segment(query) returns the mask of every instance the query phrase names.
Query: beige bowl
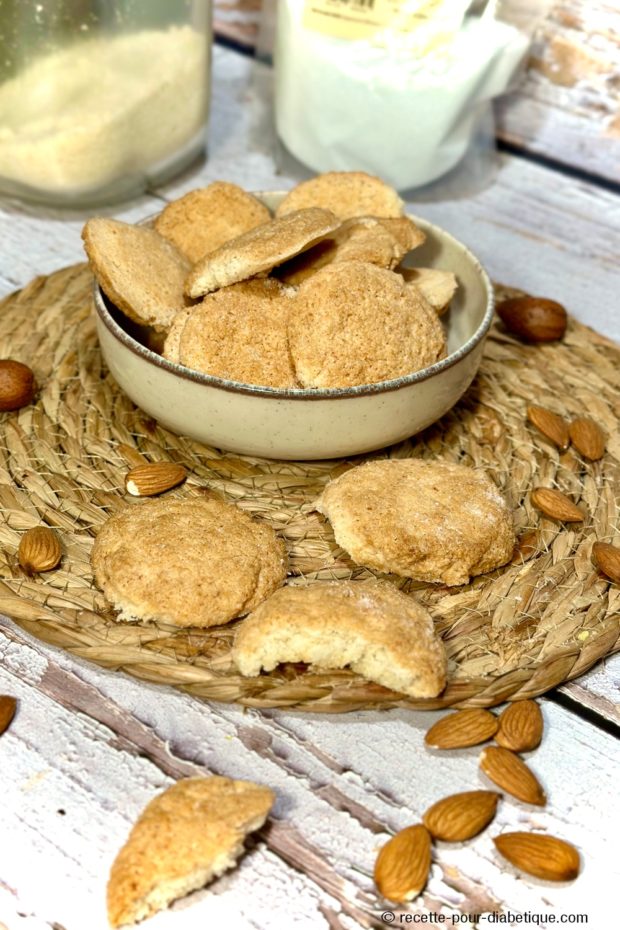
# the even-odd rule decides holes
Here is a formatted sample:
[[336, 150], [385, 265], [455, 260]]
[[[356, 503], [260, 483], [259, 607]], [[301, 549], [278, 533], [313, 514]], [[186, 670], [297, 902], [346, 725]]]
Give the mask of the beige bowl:
[[[412, 217], [428, 236], [423, 246], [415, 250], [415, 265], [449, 269], [457, 275], [459, 287], [448, 314], [442, 318], [447, 328], [448, 356], [429, 367], [406, 376], [375, 384], [339, 389], [279, 389], [247, 385], [199, 373], [162, 358], [135, 339], [130, 324], [95, 286], [96, 323], [103, 357], [119, 386], [140, 408], [171, 431], [222, 449], [270, 458], [312, 460], [346, 456], [378, 449], [409, 437], [436, 421], [458, 401], [473, 379], [480, 364], [484, 339], [492, 320], [494, 305], [491, 281], [475, 256], [462, 244], [445, 231], [417, 217]], [[264, 193], [257, 196], [273, 210], [284, 194], [280, 193]]]

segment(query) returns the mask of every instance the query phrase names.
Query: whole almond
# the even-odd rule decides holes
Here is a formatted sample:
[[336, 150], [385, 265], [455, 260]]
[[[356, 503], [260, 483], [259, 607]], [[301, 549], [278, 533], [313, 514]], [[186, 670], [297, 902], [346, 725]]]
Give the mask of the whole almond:
[[534, 488], [531, 493], [531, 500], [535, 507], [540, 510], [547, 516], [560, 521], [567, 522], [580, 522], [584, 520], [584, 515], [569, 497], [557, 490], [546, 488]]
[[125, 481], [126, 491], [133, 496], [154, 496], [169, 490], [183, 482], [187, 476], [187, 470], [180, 464], [163, 462], [165, 463], [147, 463], [133, 468], [126, 474]]
[[602, 458], [605, 452], [606, 437], [602, 430], [592, 419], [585, 417], [579, 417], [571, 421], [569, 428], [569, 436], [574, 446], [584, 458], [594, 461]]
[[507, 793], [526, 803], [541, 806], [546, 805], [546, 798], [542, 787], [535, 776], [526, 764], [513, 752], [505, 748], [492, 746], [484, 749], [481, 754], [480, 761], [480, 767], [487, 777]]
[[413, 899], [419, 895], [427, 883], [431, 862], [431, 837], [425, 826], [418, 824], [403, 829], [388, 841], [381, 849], [377, 857], [374, 870], [374, 881], [382, 896], [397, 903], [403, 903]]
[[532, 297], [522, 297], [504, 300], [497, 307], [497, 313], [508, 330], [527, 342], [536, 343], [554, 341], [562, 338], [565, 332], [567, 323], [567, 316], [565, 308], [558, 302], [544, 298]]
[[543, 407], [533, 405], [527, 407], [527, 416], [530, 422], [545, 436], [549, 439], [562, 450], [567, 450], [570, 441], [568, 424], [563, 417]]
[[0, 735], [2, 735], [8, 728], [14, 716], [16, 709], [16, 699], [10, 696], [2, 695], [0, 698]]
[[0, 360], [0, 411], [11, 411], [16, 410], [32, 402], [35, 391], [35, 384], [33, 372], [28, 366], [20, 362], [9, 359]]
[[488, 711], [481, 709], [467, 709], [450, 714], [444, 717], [431, 727], [425, 736], [425, 742], [429, 747], [443, 749], [463, 748], [479, 744], [493, 737], [498, 727], [498, 718]]
[[565, 841], [552, 836], [525, 832], [513, 832], [499, 835], [492, 840], [502, 856], [519, 869], [539, 878], [552, 881], [568, 881], [576, 878], [580, 870], [580, 857], [575, 847]]
[[592, 548], [592, 560], [595, 566], [615, 583], [620, 584], [620, 548], [607, 543], [595, 542]]
[[501, 746], [515, 752], [525, 752], [535, 749], [541, 742], [543, 731], [543, 718], [538, 704], [531, 700], [513, 702], [499, 715], [499, 728], [495, 736], [495, 741]]
[[25, 532], [21, 538], [18, 550], [18, 562], [28, 575], [49, 571], [56, 568], [62, 558], [62, 551], [60, 541], [55, 531], [48, 527], [41, 526], [33, 528]]
[[494, 816], [500, 794], [492, 791], [471, 791], [452, 795], [442, 799], [431, 806], [423, 815], [423, 822], [433, 838], [446, 841], [458, 842], [467, 840], [477, 835], [490, 823]]

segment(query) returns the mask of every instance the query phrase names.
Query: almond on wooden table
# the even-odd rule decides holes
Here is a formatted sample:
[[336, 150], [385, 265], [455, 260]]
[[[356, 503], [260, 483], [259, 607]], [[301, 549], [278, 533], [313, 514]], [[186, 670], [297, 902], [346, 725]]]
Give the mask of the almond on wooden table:
[[568, 881], [576, 878], [580, 870], [580, 859], [578, 851], [570, 843], [549, 835], [524, 832], [503, 833], [492, 840], [502, 856], [518, 868], [536, 877], [552, 881]]
[[607, 543], [597, 542], [593, 544], [592, 553], [592, 560], [594, 564], [600, 571], [617, 584], [620, 584], [620, 548]]
[[498, 731], [495, 735], [495, 741], [504, 748], [517, 752], [525, 752], [535, 749], [541, 742], [543, 731], [543, 718], [538, 704], [531, 700], [513, 702], [500, 714]]
[[497, 717], [488, 711], [475, 708], [458, 711], [450, 714], [441, 719], [429, 729], [425, 736], [425, 742], [427, 746], [439, 749], [446, 749], [463, 748], [476, 745], [492, 738], [497, 730], [499, 725]]
[[480, 767], [490, 780], [507, 793], [526, 803], [541, 806], [546, 805], [546, 798], [542, 787], [533, 773], [525, 763], [513, 752], [502, 747], [489, 746], [483, 750], [480, 757]]
[[400, 831], [382, 847], [377, 857], [374, 870], [374, 881], [382, 896], [394, 902], [403, 903], [411, 900], [419, 895], [427, 883], [431, 862], [431, 837], [426, 827], [421, 824], [416, 824]]
[[530, 496], [533, 504], [547, 516], [551, 518], [564, 522], [582, 522], [585, 516], [572, 500], [560, 491], [553, 489], [540, 487], [533, 489]]
[[428, 809], [423, 816], [423, 823], [435, 839], [456, 842], [468, 840], [482, 831], [493, 819], [500, 796], [498, 792], [480, 790], [458, 793], [439, 800]]
[[56, 568], [62, 558], [62, 551], [60, 541], [55, 531], [49, 527], [41, 526], [30, 529], [22, 535], [18, 549], [18, 562], [27, 574], [31, 575], [37, 573], [45, 572]]
[[15, 714], [16, 708], [16, 700], [12, 696], [0, 695], [0, 735], [2, 735], [9, 727]]
[[160, 494], [177, 486], [187, 478], [187, 470], [181, 464], [162, 462], [164, 463], [146, 463], [135, 467], [128, 472], [125, 477], [125, 487], [127, 492], [133, 496], [152, 496]]
[[543, 407], [532, 405], [527, 407], [527, 418], [540, 432], [554, 443], [560, 450], [566, 450], [570, 442], [568, 422], [561, 416]]
[[570, 439], [577, 450], [584, 458], [594, 461], [602, 458], [605, 453], [606, 437], [600, 427], [591, 419], [587, 417], [579, 417], [571, 421], [569, 428], [569, 433]]

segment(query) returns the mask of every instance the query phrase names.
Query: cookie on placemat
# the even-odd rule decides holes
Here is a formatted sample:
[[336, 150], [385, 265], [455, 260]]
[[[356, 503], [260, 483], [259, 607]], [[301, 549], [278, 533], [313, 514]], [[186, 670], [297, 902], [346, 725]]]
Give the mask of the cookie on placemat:
[[414, 291], [406, 286], [401, 276], [367, 263], [351, 261], [325, 267], [303, 282], [299, 287], [289, 325], [289, 343], [297, 380], [305, 387], [321, 388], [342, 387], [374, 383], [408, 374], [434, 363], [445, 352], [445, 336], [437, 316]]
[[411, 268], [403, 267], [396, 270], [403, 276], [406, 283], [415, 287], [428, 302], [433, 309], [440, 315], [446, 311], [457, 289], [458, 285], [456, 277], [452, 272], [439, 269], [427, 268]]
[[150, 228], [130, 225], [120, 221], [104, 218], [92, 218], [84, 225], [82, 236], [92, 271], [105, 294], [126, 316], [138, 323], [151, 326], [160, 331], [168, 329], [177, 313], [185, 306], [183, 288], [184, 282], [191, 265], [175, 246]]
[[194, 268], [187, 279], [185, 287], [186, 294], [193, 298], [200, 297], [219, 288], [239, 282], [268, 271], [306, 249], [338, 228], [340, 221], [328, 210], [313, 208], [304, 209], [262, 225], [230, 241], [202, 258]]
[[287, 330], [291, 297], [287, 295], [287, 289], [273, 279], [256, 279], [223, 288], [209, 295], [188, 314], [180, 324], [180, 332], [174, 324], [164, 347], [164, 356], [194, 370], [242, 383], [283, 388], [297, 386], [288, 350]]
[[141, 921], [167, 906], [176, 899], [204, 886], [208, 882], [234, 866], [243, 851], [243, 843], [247, 834], [260, 828], [266, 820], [275, 798], [270, 788], [250, 782], [213, 776], [188, 778], [178, 782], [153, 799], [142, 812], [112, 865], [107, 886], [107, 905], [109, 922], [113, 928]]
[[345, 172], [332, 171], [322, 174], [301, 183], [291, 190], [283, 199], [276, 210], [276, 216], [283, 216], [293, 211], [311, 207], [320, 207], [330, 210], [342, 219], [360, 216], [391, 217], [400, 217], [403, 212], [403, 202], [395, 190], [378, 178], [361, 171]]
[[286, 558], [284, 546], [269, 526], [256, 523], [237, 507], [217, 500], [201, 498], [169, 499], [133, 504], [107, 520], [97, 535], [91, 557], [96, 581], [113, 607], [119, 611], [118, 620], [158, 621], [179, 626], [207, 627], [225, 623], [249, 611], [283, 582], [286, 575]]
[[194, 190], [167, 205], [155, 222], [155, 229], [163, 236], [170, 241], [194, 264], [209, 252], [218, 248], [226, 242], [262, 224], [269, 222], [271, 218], [270, 211], [255, 197], [233, 183], [217, 181], [202, 189]]
[[337, 543], [358, 563], [379, 571], [389, 572], [423, 581], [458, 585], [467, 583], [471, 576], [482, 574], [505, 564], [511, 558], [515, 542], [512, 515], [495, 484], [483, 471], [456, 464], [418, 459], [375, 460], [352, 469], [328, 484], [315, 507], [331, 521]]
[[412, 697], [434, 697], [444, 688], [446, 681], [446, 660], [443, 647], [434, 630], [432, 618], [424, 607], [388, 582], [337, 581], [303, 586], [291, 586], [278, 590], [240, 624], [236, 632], [232, 653], [233, 660], [243, 675], [256, 677], [262, 668], [269, 672], [282, 662], [307, 662], [322, 668], [342, 668], [346, 666], [370, 680]]

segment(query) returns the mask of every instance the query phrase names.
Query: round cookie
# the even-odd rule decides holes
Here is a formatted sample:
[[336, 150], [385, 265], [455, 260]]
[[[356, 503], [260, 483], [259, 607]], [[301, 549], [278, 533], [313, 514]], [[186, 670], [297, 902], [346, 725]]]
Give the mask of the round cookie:
[[422, 581], [458, 585], [467, 583], [471, 576], [482, 574], [503, 565], [511, 558], [515, 543], [512, 515], [496, 486], [484, 472], [463, 465], [419, 459], [375, 460], [352, 469], [328, 484], [315, 506], [332, 524], [336, 541], [357, 563], [382, 572], [388, 572]]
[[179, 329], [174, 324], [164, 345], [164, 357], [197, 371], [242, 383], [281, 388], [297, 386], [288, 348], [287, 329], [291, 298], [284, 287], [273, 279], [256, 279], [223, 288], [209, 295], [178, 323]]
[[147, 501], [136, 504], [111, 517], [100, 530], [93, 547], [91, 558], [97, 584], [123, 620], [159, 621], [179, 626], [207, 627], [225, 623], [253, 608], [257, 602], [279, 586], [286, 576], [286, 560], [284, 546], [269, 526], [254, 523], [243, 511], [233, 506], [213, 499], [191, 498]]
[[446, 659], [442, 644], [435, 633], [432, 618], [423, 606], [388, 582], [378, 581], [367, 582], [337, 581], [303, 586], [289, 586], [276, 591], [238, 626], [232, 652], [233, 661], [244, 676], [257, 676], [261, 668], [270, 671], [283, 662], [307, 662], [323, 668], [341, 668], [348, 666], [368, 679], [413, 697], [435, 697], [446, 684]]
[[345, 172], [334, 171], [321, 174], [301, 183], [294, 188], [283, 198], [276, 211], [277, 217], [308, 207], [320, 207], [330, 210], [343, 220], [358, 216], [399, 217], [403, 213], [403, 202], [394, 189], [376, 177], [361, 171]]
[[289, 344], [296, 376], [302, 386], [316, 388], [346, 387], [380, 382], [411, 373], [434, 363], [445, 352], [445, 337], [437, 316], [413, 289], [407, 288], [401, 276], [368, 263], [351, 261], [327, 266], [303, 282], [299, 287], [289, 325]]
[[194, 264], [207, 254], [225, 243], [262, 224], [269, 222], [271, 218], [269, 210], [252, 195], [232, 183], [217, 181], [202, 189], [194, 190], [167, 205], [155, 222], [155, 230], [170, 241]]
[[196, 298], [218, 289], [247, 279], [268, 271], [311, 246], [337, 229], [341, 222], [329, 210], [311, 208], [298, 211], [264, 224], [228, 242], [202, 258], [196, 265], [186, 280], [185, 291], [189, 297]]

